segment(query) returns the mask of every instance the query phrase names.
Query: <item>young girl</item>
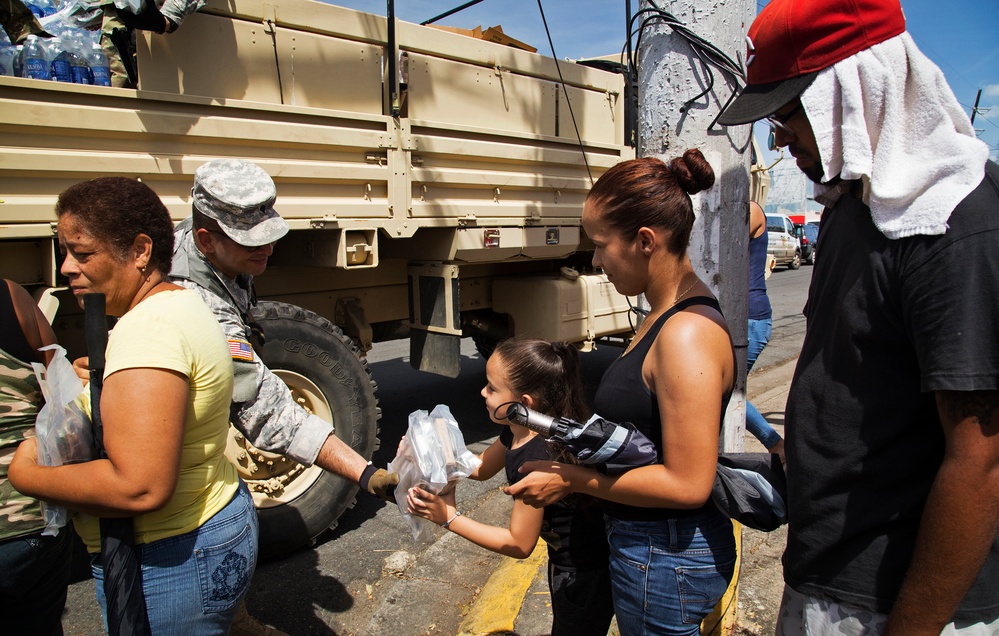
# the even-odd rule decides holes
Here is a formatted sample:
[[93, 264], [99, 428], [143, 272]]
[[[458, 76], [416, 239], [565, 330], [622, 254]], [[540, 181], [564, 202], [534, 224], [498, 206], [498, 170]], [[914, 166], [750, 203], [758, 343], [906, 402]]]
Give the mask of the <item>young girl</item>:
[[[485, 525], [460, 514], [456, 509], [454, 490], [439, 497], [414, 486], [406, 496], [410, 513], [430, 520], [486, 549], [522, 560], [530, 555], [541, 535], [548, 545], [548, 572], [554, 620], [552, 636], [606, 636], [613, 614], [608, 566], [608, 549], [600, 510], [581, 497], [570, 497], [539, 510], [515, 499], [508, 528]], [[504, 468], [511, 485], [520, 479], [519, 467], [527, 461], [553, 459], [547, 440], [526, 428], [508, 421], [505, 416], [511, 403], [518, 403], [542, 413], [584, 421], [590, 416], [579, 372], [579, 356], [575, 348], [563, 342], [552, 343], [540, 339], [513, 338], [500, 342], [486, 363], [487, 383], [482, 392], [490, 419], [504, 427], [498, 439], [481, 454], [482, 465], [469, 477], [485, 481]]]
[[709, 501], [716, 470], [721, 422], [736, 379], [735, 356], [728, 328], [710, 288], [699, 279], [687, 251], [695, 218], [690, 195], [713, 186], [715, 173], [698, 150], [692, 149], [667, 163], [651, 157], [620, 162], [603, 174], [588, 194], [582, 214], [583, 227], [595, 246], [592, 266], [602, 268], [618, 292], [630, 296], [644, 294], [652, 309], [623, 355], [608, 367], [593, 399], [597, 413], [613, 422], [631, 422], [655, 444], [661, 462], [614, 475], [602, 474], [588, 467], [550, 462], [533, 462], [523, 468], [533, 471], [506, 492], [532, 505], [544, 505], [574, 492], [601, 498], [610, 549], [610, 571], [617, 624], [622, 636], [649, 634], [699, 635], [699, 624], [722, 597], [734, 573], [737, 554], [731, 521]]

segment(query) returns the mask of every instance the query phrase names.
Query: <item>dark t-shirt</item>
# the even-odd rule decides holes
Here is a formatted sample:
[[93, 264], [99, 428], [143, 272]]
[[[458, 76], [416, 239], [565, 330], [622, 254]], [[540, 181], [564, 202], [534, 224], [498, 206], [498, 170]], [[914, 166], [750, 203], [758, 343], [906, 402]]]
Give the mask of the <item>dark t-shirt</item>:
[[[823, 256], [814, 268], [805, 311], [807, 330], [787, 401], [787, 450], [789, 495], [789, 534], [784, 560], [785, 581], [799, 592], [885, 613], [890, 612], [911, 559], [924, 504], [943, 457], [944, 440], [933, 391], [999, 390], [999, 167], [990, 162], [986, 179], [951, 215], [946, 234], [889, 240], [873, 225], [867, 206], [849, 194], [823, 213]], [[955, 616], [955, 620], [992, 620], [999, 616], [999, 536], [986, 563]]]
[[[548, 545], [549, 561], [562, 568], [580, 571], [590, 571], [607, 567], [609, 553], [601, 510], [593, 499], [584, 495], [573, 494], [557, 502], [545, 507], [541, 535]], [[551, 459], [546, 438], [538, 435], [516, 449], [511, 449], [513, 435], [509, 427], [504, 427], [499, 437], [501, 442], [507, 449], [505, 460], [505, 470], [508, 481], [512, 486], [526, 475], [519, 473], [520, 466], [529, 461]]]

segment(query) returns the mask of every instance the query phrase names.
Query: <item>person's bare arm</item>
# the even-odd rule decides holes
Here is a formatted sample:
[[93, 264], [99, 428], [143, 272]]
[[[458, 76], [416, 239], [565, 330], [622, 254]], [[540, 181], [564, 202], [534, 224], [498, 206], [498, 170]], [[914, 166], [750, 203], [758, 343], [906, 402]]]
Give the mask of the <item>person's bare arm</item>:
[[52, 467], [38, 465], [34, 440], [28, 440], [19, 446], [9, 469], [9, 480], [20, 492], [64, 507], [100, 517], [116, 517], [133, 516], [163, 508], [172, 498], [178, 479], [189, 389], [187, 378], [178, 372], [163, 369], [137, 368], [112, 373], [105, 381], [101, 401], [104, 441], [108, 458], [81, 463]]
[[478, 457], [482, 462], [468, 478], [481, 481], [490, 479], [505, 467], [506, 452], [506, 448], [498, 438]]
[[36, 354], [39, 361], [43, 359], [46, 364], [51, 361], [54, 352], [48, 351], [43, 355], [37, 352], [39, 348], [56, 343], [56, 338], [52, 328], [34, 300], [23, 287], [12, 281], [6, 280], [15, 313], [23, 333], [32, 349]]
[[999, 530], [999, 391], [937, 392], [936, 400], [946, 439], [945, 455], [925, 505], [914, 554], [904, 582], [886, 625], [884, 636], [939, 635], [976, 577]]
[[355, 483], [359, 482], [361, 474], [367, 466], [367, 461], [338, 437], [334, 434], [330, 434], [321, 448], [314, 463], [324, 469]]
[[763, 209], [756, 201], [751, 201], [750, 204], [749, 238], [757, 238], [766, 231], [766, 217]]
[[521, 501], [515, 500], [511, 514], [509, 528], [488, 525], [464, 516], [456, 516], [457, 509], [454, 502], [454, 493], [438, 496], [419, 488], [412, 488], [407, 495], [407, 502], [410, 513], [427, 519], [439, 525], [451, 520], [448, 529], [485, 549], [517, 559], [523, 559], [529, 556], [537, 544], [542, 524], [543, 508], [534, 508]]

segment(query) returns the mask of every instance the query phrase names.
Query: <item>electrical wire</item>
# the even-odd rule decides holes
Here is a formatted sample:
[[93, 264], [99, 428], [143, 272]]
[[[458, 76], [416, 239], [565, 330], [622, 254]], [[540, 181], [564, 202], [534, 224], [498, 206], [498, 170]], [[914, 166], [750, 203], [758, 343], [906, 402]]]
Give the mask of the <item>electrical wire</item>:
[[641, 42], [647, 28], [653, 25], [660, 24], [667, 26], [688, 43], [701, 66], [703, 73], [707, 80], [705, 88], [697, 95], [684, 102], [680, 109], [681, 113], [689, 109], [691, 105], [712, 91], [715, 81], [714, 68], [721, 72], [729, 83], [734, 84], [734, 90], [708, 127], [710, 131], [716, 124], [718, 119], [738, 93], [745, 78], [745, 72], [740, 62], [734, 60], [709, 41], [695, 33], [670, 13], [658, 7], [653, 0], [648, 0], [651, 7], [640, 10], [632, 17], [627, 40], [638, 38], [628, 61], [628, 72], [633, 77], [637, 76], [638, 62], [638, 52], [641, 47]]
[[594, 182], [587, 158], [585, 148], [583, 144], [569, 96], [554, 47], [550, 32], [545, 15], [541, 0], [537, 0], [542, 21], [559, 77], [559, 81], [563, 91], [569, 111], [572, 122], [583, 160], [591, 186]]

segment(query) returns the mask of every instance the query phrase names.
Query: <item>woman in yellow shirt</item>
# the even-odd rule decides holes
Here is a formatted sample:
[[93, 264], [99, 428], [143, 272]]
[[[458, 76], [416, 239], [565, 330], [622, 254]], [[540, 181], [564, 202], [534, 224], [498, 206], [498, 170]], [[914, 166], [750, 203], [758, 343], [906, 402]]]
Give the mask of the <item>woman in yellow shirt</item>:
[[131, 517], [141, 554], [142, 587], [152, 634], [227, 634], [239, 601], [247, 590], [257, 560], [257, 519], [249, 493], [224, 455], [232, 388], [231, 357], [215, 318], [196, 294], [170, 283], [167, 278], [172, 256], [173, 226], [166, 208], [153, 191], [139, 181], [118, 177], [104, 177], [76, 184], [61, 194], [56, 207], [59, 243], [66, 256], [61, 269], [81, 306], [84, 293], [105, 293], [108, 315], [121, 316], [109, 337], [101, 409], [107, 458], [56, 467], [38, 466], [33, 438], [21, 444], [10, 466], [9, 479], [19, 491], [89, 516], [76, 516], [76, 528], [92, 553], [98, 600], [106, 617], [98, 517]]

